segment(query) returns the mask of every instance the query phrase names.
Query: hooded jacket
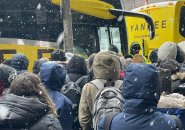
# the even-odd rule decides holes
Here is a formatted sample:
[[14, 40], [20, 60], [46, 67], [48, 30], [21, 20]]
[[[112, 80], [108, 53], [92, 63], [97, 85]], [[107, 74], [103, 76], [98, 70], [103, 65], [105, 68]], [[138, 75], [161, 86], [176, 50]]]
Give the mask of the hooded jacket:
[[185, 130], [185, 97], [182, 95], [177, 93], [167, 94], [163, 93], [160, 98], [158, 105], [158, 111], [171, 115], [175, 115], [179, 117], [183, 125], [183, 126]]
[[17, 70], [18, 75], [19, 74], [24, 72], [27, 71], [29, 63], [29, 61], [27, 57], [23, 54], [17, 54], [13, 55], [11, 62], [11, 67], [12, 67]]
[[[115, 54], [109, 51], [104, 51], [97, 53], [94, 59], [93, 66], [94, 78], [99, 80], [104, 83], [109, 79], [116, 80], [119, 78], [120, 66], [119, 60]], [[93, 107], [96, 95], [98, 92], [99, 91], [96, 86], [95, 87], [92, 83], [89, 83], [85, 84], [82, 90], [80, 102], [79, 109], [79, 121], [81, 126], [83, 130], [90, 130], [91, 128], [92, 123]]]
[[43, 83], [48, 91], [48, 93], [55, 105], [57, 112], [59, 116], [59, 120], [64, 130], [71, 130], [73, 122], [72, 105], [71, 101], [65, 96], [60, 92], [59, 92], [64, 83], [65, 79], [66, 72], [63, 66], [54, 62], [50, 61], [50, 62], [43, 63], [41, 67], [40, 74], [40, 78]]
[[25, 129], [30, 130], [46, 130], [50, 129], [55, 130], [62, 130], [62, 128], [59, 121], [58, 120], [53, 114], [49, 114], [49, 109], [47, 105], [33, 98], [29, 98], [18, 96], [12, 94], [8, 94], [1, 98], [0, 99], [0, 129], [3, 130], [21, 130]]
[[[160, 93], [161, 85], [159, 75], [156, 68], [152, 65], [140, 64], [130, 64], [125, 72], [125, 76], [123, 82], [122, 94], [125, 99], [125, 104], [123, 105], [124, 111], [124, 112], [117, 114], [113, 119], [110, 128], [112, 130], [176, 130], [176, 124], [174, 120], [170, 117], [166, 115], [156, 111], [157, 104], [160, 97]], [[104, 128], [104, 122], [105, 118], [102, 118], [99, 123], [99, 129], [97, 130], [103, 130]]]
[[166, 43], [162, 44], [158, 50], [158, 59], [160, 60], [167, 59], [171, 59], [176, 60], [177, 50], [177, 45], [175, 43], [171, 42], [164, 42]]

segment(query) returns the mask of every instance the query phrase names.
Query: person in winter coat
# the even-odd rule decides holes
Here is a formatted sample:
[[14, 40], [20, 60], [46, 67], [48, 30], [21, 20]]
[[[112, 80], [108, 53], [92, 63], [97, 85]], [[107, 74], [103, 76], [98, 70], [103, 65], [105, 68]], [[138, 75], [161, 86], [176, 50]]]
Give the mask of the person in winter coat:
[[[160, 79], [159, 75], [157, 71], [157, 68], [152, 65], [142, 64], [137, 63], [137, 64], [130, 64], [126, 70], [125, 75], [123, 82], [122, 94], [125, 100], [125, 102], [123, 106], [124, 110], [125, 111], [114, 116], [111, 123], [110, 128], [112, 130], [177, 130], [175, 120], [169, 116], [160, 112], [156, 111], [158, 100], [159, 102], [161, 91], [161, 86]], [[99, 127], [98, 130], [104, 130], [105, 124], [105, 117], [102, 117], [102, 118], [99, 123]]]
[[22, 73], [27, 72], [28, 68], [29, 62], [28, 58], [23, 54], [19, 53], [20, 54], [14, 54], [11, 61], [11, 67], [12, 67], [17, 70], [17, 74], [21, 74]]
[[[118, 57], [115, 54], [115, 53], [108, 51], [104, 51], [97, 53], [94, 59], [93, 65], [94, 79], [99, 79], [102, 83], [106, 84], [107, 80], [111, 80], [115, 81], [119, 79], [120, 65]], [[96, 95], [97, 94], [99, 90], [98, 89], [95, 85], [90, 82], [86, 84], [85, 84], [82, 90], [80, 102], [79, 107], [79, 121], [82, 128], [82, 130], [91, 130], [92, 128], [93, 109], [93, 107]]]
[[41, 67], [40, 74], [40, 78], [42, 82], [45, 86], [47, 90], [50, 97], [54, 103], [55, 105], [55, 107], [59, 116], [59, 120], [64, 130], [71, 130], [73, 123], [72, 102], [71, 104], [71, 102], [68, 98], [61, 93], [60, 90], [64, 84], [65, 80], [66, 72], [64, 68], [61, 64], [57, 64], [57, 63], [53, 61], [48, 61], [50, 62], [43, 63]]
[[37, 75], [39, 74], [41, 65], [46, 62], [50, 60], [46, 58], [42, 58], [40, 59], [39, 59], [35, 61], [34, 62], [33, 69], [33, 73]]
[[31, 130], [62, 130], [62, 128], [56, 116], [56, 112], [52, 103], [46, 91], [42, 85], [38, 77], [35, 75], [31, 73], [26, 72], [26, 73], [21, 74], [13, 80], [10, 89], [9, 94], [6, 95], [1, 98], [0, 99], [0, 129], [3, 130], [24, 130], [22, 129]]
[[10, 85], [12, 80], [17, 76], [17, 73], [15, 69], [9, 66], [2, 64], [0, 64], [0, 96], [5, 95], [9, 90]]
[[[162, 85], [162, 92], [160, 99], [158, 103], [158, 111], [171, 115], [175, 115], [179, 117], [180, 118], [184, 128], [185, 128], [185, 97], [182, 95], [178, 93], [177, 93], [178, 91], [176, 90], [176, 93], [173, 93], [174, 90], [173, 81], [171, 77], [171, 70], [167, 67], [164, 69], [162, 71], [160, 67], [160, 74]], [[176, 89], [178, 88], [174, 88]], [[184, 88], [183, 90], [185, 90]], [[180, 89], [179, 90], [180, 92]]]
[[87, 75], [87, 66], [84, 58], [76, 55], [74, 55], [69, 62], [67, 66], [67, 72], [66, 79], [66, 83], [71, 82], [75, 82], [81, 77], [85, 75]]
[[161, 45], [158, 51], [158, 59], [160, 60], [167, 59], [171, 59], [175, 60], [179, 63], [183, 63], [185, 58], [185, 54], [182, 47], [181, 46], [176, 44], [172, 42], [165, 42], [165, 43]]

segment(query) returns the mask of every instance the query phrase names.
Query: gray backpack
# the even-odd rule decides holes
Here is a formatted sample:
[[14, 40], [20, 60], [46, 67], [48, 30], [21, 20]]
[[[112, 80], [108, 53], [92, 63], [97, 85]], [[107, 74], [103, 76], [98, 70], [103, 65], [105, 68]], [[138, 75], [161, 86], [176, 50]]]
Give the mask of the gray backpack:
[[124, 102], [120, 89], [121, 89], [122, 81], [120, 80], [116, 80], [118, 81], [114, 82], [114, 85], [111, 85], [107, 86], [100, 81], [100, 80], [97, 79], [90, 82], [95, 85], [98, 89], [99, 91], [96, 96], [94, 104], [93, 113], [93, 126], [94, 130], [97, 130], [97, 126], [101, 118], [101, 116], [106, 115], [112, 113], [119, 113], [123, 111], [123, 110], [122, 106]]

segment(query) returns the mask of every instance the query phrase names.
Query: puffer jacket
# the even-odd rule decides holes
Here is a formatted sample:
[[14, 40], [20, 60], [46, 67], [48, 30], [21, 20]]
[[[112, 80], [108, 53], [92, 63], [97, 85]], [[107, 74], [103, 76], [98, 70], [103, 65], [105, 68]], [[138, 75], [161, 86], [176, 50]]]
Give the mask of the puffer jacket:
[[167, 94], [163, 93], [160, 98], [158, 105], [158, 111], [171, 115], [175, 115], [179, 117], [183, 125], [183, 126], [185, 130], [185, 97], [183, 95], [176, 93], [171, 94]]
[[[119, 60], [116, 55], [111, 52], [103, 51], [105, 52], [100, 52], [97, 54], [96, 55], [93, 64], [94, 79], [98, 79], [103, 83], [110, 79], [115, 80], [119, 79], [120, 65]], [[80, 102], [79, 107], [79, 121], [81, 126], [83, 130], [88, 130], [92, 129], [92, 123], [93, 107], [96, 95], [98, 92], [99, 91], [96, 86], [91, 83], [86, 83], [88, 84], [85, 84], [82, 90]]]
[[72, 102], [65, 96], [60, 92], [60, 90], [63, 85], [65, 80], [65, 76], [66, 74], [65, 70], [63, 66], [53, 61], [51, 61], [49, 62], [43, 63], [41, 67], [40, 74], [40, 78], [43, 83], [48, 91], [48, 93], [55, 105], [55, 107], [59, 116], [58, 118], [64, 130], [71, 130], [73, 123], [73, 117]]
[[[125, 100], [125, 102], [123, 106], [124, 110], [124, 112], [117, 114], [113, 119], [110, 126], [110, 130], [177, 130], [175, 120], [173, 120], [170, 116], [163, 114], [160, 112], [156, 111], [157, 105], [157, 103], [160, 97], [160, 93], [161, 85], [159, 75], [156, 68], [152, 65], [140, 64], [130, 64], [126, 70], [125, 75], [123, 82], [122, 94]], [[104, 130], [105, 121], [105, 117], [102, 117], [101, 121], [100, 119], [98, 130]]]
[[19, 96], [17, 96], [12, 94], [8, 94], [1, 98], [0, 99], [0, 129], [3, 130], [21, 130], [25, 129], [30, 130], [62, 130], [62, 128], [59, 121], [58, 120], [55, 115], [51, 114], [49, 114], [49, 109], [47, 105], [41, 102], [34, 98], [30, 98]]

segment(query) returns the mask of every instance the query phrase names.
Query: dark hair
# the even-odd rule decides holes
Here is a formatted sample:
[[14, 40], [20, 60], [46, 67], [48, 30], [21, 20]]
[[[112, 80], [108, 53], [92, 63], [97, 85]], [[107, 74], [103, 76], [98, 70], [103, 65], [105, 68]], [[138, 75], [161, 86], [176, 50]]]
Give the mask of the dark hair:
[[66, 61], [66, 57], [64, 52], [60, 50], [53, 50], [55, 51], [51, 52], [51, 61]]
[[80, 56], [74, 55], [69, 62], [67, 66], [67, 72], [68, 74], [71, 73], [85, 75], [87, 75], [87, 66], [84, 58]]
[[149, 58], [152, 63], [157, 63], [158, 61], [158, 49], [154, 49], [150, 54]]
[[111, 44], [108, 49], [109, 51], [113, 51], [114, 52], [119, 53], [119, 51], [117, 47], [115, 45]]
[[43, 103], [47, 104], [49, 108], [50, 112], [51, 112], [56, 115], [56, 112], [54, 106], [47, 93], [47, 92], [44, 87], [41, 83], [40, 79], [35, 74], [27, 72], [26, 72], [19, 75], [13, 80], [11, 85], [10, 88], [9, 93], [12, 93], [19, 96], [24, 96], [29, 98], [30, 97], [35, 98], [42, 102]]
[[36, 74], [38, 74], [40, 72], [40, 68], [42, 64], [48, 61], [47, 59], [43, 58], [41, 59], [37, 59], [39, 60], [34, 61], [33, 69], [33, 73]]
[[177, 46], [177, 52], [176, 59], [179, 63], [183, 63], [185, 59], [184, 55], [185, 57], [185, 54], [184, 53], [178, 45]]
[[124, 56], [125, 59], [129, 58], [133, 59], [133, 56], [128, 54]]

